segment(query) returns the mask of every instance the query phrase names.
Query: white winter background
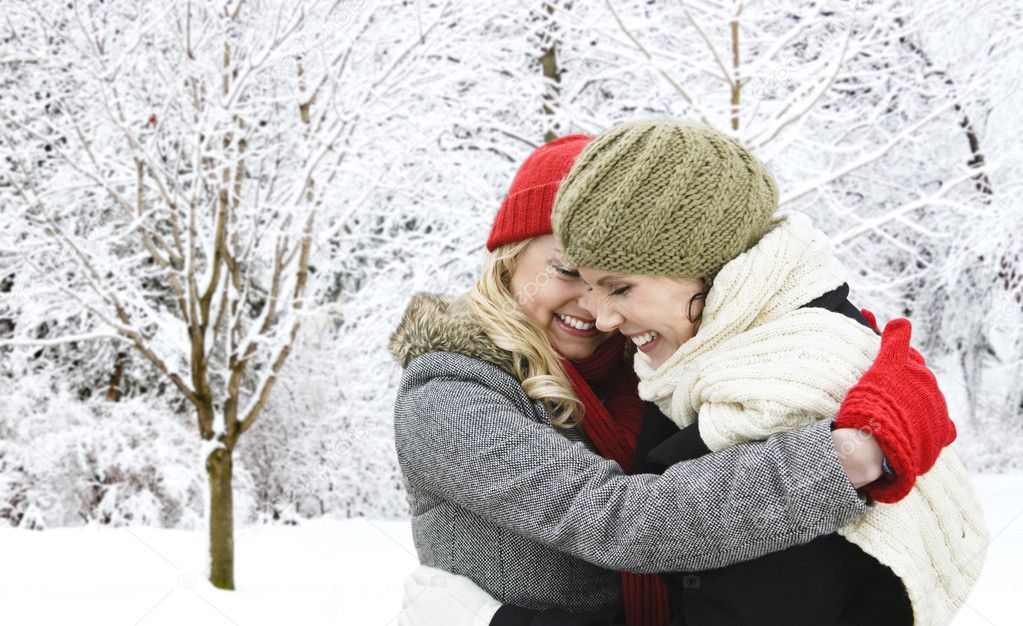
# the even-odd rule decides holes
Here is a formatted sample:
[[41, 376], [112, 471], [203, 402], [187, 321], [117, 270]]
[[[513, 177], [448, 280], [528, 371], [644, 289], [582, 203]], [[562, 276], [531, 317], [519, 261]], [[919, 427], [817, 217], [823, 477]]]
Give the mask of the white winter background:
[[[617, 122], [660, 114], [703, 121], [746, 141], [777, 175], [784, 207], [808, 212], [825, 231], [848, 269], [854, 303], [884, 319], [910, 317], [916, 344], [938, 376], [959, 432], [955, 447], [974, 474], [993, 538], [983, 578], [955, 623], [1016, 624], [1023, 581], [1023, 443], [1023, 8], [1018, 0], [751, 0], [743, 2], [608, 0], [378, 0], [167, 0], [2, 0], [0, 12], [0, 623], [11, 623], [381, 624], [396, 622], [402, 577], [417, 563], [392, 438], [392, 404], [400, 372], [385, 347], [411, 293], [464, 291], [480, 268], [488, 227], [520, 161], [546, 138], [577, 132], [596, 133]], [[214, 589], [206, 580], [207, 452], [194, 401], [205, 397], [212, 409], [208, 433], [222, 433], [229, 410], [254, 415], [234, 449], [235, 592]], [[194, 292], [172, 280], [192, 268], [216, 296], [186, 312], [218, 321], [194, 333], [176, 307]], [[224, 208], [228, 275], [214, 275], [219, 207]], [[198, 339], [208, 366], [206, 393], [192, 383]], [[233, 377], [238, 355], [249, 349], [251, 367]]]

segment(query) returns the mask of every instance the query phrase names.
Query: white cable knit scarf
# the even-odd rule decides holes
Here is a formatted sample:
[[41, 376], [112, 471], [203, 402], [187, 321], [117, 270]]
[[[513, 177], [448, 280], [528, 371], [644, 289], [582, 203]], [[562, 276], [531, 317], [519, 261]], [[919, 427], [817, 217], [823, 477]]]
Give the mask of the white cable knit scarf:
[[[637, 351], [635, 363], [642, 398], [654, 402], [681, 428], [696, 422], [707, 447], [716, 451], [744, 441], [765, 439], [772, 433], [801, 426], [816, 420], [833, 418], [847, 392], [873, 363], [881, 341], [871, 330], [839, 313], [800, 306], [845, 283], [845, 271], [832, 253], [826, 235], [815, 228], [807, 216], [791, 212], [774, 219], [768, 232], [754, 247], [725, 265], [716, 277], [706, 300], [699, 331], [656, 370], [650, 367], [647, 355]], [[988, 537], [983, 517], [964, 468], [953, 451], [946, 448], [933, 469], [919, 479], [911, 494], [895, 505], [877, 504], [870, 514], [840, 530], [841, 534], [889, 567], [903, 580], [919, 624], [948, 624], [976, 582], [983, 562]]]

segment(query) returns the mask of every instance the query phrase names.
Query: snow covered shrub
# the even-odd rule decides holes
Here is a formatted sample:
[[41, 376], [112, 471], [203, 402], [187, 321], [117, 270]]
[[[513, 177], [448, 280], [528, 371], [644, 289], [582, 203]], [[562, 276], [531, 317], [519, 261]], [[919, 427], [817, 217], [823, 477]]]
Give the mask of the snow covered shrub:
[[1018, 195], [1002, 194], [995, 186], [991, 204], [996, 216], [991, 222], [979, 224], [959, 238], [946, 265], [946, 270], [918, 300], [920, 326], [929, 331], [925, 354], [945, 354], [933, 363], [959, 433], [957, 444], [968, 468], [980, 472], [1019, 471], [1023, 466], [1023, 289], [1019, 259], [1023, 221]]
[[[321, 516], [344, 517], [397, 517], [405, 514], [406, 505], [401, 487], [389, 416], [394, 384], [388, 377], [397, 371], [383, 347], [388, 333], [375, 330], [382, 338], [362, 344], [340, 334], [334, 314], [307, 318], [293, 359], [282, 372], [278, 390], [265, 408], [270, 419], [258, 421], [238, 448], [238, 460], [252, 476], [256, 512], [267, 519], [290, 521]], [[355, 362], [360, 373], [352, 376], [348, 369]]]
[[6, 435], [0, 432], [0, 524], [17, 527], [26, 519], [26, 513], [31, 513], [28, 517], [27, 524], [32, 528], [41, 527], [36, 521], [38, 517], [38, 507], [33, 504], [31, 491], [33, 482], [32, 476], [25, 470], [29, 460], [25, 458], [24, 450], [8, 439]]
[[202, 511], [201, 481], [205, 479], [199, 463], [196, 438], [183, 420], [152, 406], [143, 399], [132, 399], [122, 403], [95, 402], [89, 404], [89, 418], [72, 427], [54, 443], [63, 449], [57, 458], [61, 469], [76, 480], [79, 513], [86, 521], [114, 525], [142, 524], [169, 527], [193, 527]]
[[31, 382], [23, 380], [22, 393], [9, 396], [0, 408], [0, 518], [10, 525], [38, 528], [93, 523], [116, 525], [141, 524], [168, 527], [191, 527], [202, 517], [201, 482], [204, 478], [194, 435], [186, 421], [160, 405], [163, 399], [139, 397], [117, 402], [95, 399], [84, 402], [58, 380], [39, 373]]

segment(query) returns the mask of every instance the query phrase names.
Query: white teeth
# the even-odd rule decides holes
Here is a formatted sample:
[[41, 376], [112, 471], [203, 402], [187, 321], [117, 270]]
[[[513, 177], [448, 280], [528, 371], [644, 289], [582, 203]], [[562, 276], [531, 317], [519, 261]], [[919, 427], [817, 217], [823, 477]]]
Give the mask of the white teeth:
[[558, 313], [558, 317], [566, 324], [580, 330], [589, 330], [595, 327], [595, 323], [586, 323], [576, 318]]
[[641, 346], [652, 341], [658, 337], [658, 333], [651, 331], [648, 332], [641, 335], [630, 337], [637, 346]]

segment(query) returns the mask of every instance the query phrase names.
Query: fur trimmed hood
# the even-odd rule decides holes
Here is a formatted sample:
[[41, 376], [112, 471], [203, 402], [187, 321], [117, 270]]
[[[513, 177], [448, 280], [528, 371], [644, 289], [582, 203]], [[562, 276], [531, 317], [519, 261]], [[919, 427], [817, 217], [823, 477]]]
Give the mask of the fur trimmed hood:
[[451, 352], [471, 357], [493, 365], [514, 376], [511, 353], [497, 346], [485, 332], [471, 312], [466, 294], [458, 297], [423, 292], [413, 296], [397, 328], [390, 336], [389, 350], [401, 367], [406, 368], [411, 361], [417, 357], [431, 352]]

